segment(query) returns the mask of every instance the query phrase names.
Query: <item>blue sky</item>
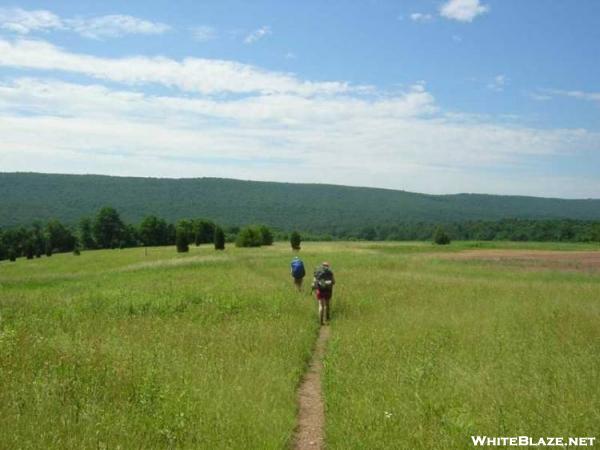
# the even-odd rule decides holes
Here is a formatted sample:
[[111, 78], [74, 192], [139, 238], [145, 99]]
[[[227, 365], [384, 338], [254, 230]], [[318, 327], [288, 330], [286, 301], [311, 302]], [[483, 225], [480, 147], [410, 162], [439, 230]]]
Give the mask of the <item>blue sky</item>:
[[432, 193], [478, 192], [563, 197], [600, 197], [600, 2], [484, 0], [376, 1], [341, 2], [212, 1], [44, 2], [0, 2], [0, 170], [178, 177], [214, 176], [264, 180], [364, 185]]

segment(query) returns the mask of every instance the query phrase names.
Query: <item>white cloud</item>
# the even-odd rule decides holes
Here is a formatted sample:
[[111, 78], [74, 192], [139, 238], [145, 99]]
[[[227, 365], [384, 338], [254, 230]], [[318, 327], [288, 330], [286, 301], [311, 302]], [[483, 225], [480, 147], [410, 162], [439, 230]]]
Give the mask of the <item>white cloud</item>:
[[51, 70], [81, 74], [96, 78], [134, 85], [154, 83], [190, 92], [199, 92], [204, 94], [225, 93], [245, 93], [252, 92], [275, 93], [291, 92], [302, 95], [333, 94], [361, 88], [360, 86], [352, 87], [343, 82], [320, 82], [302, 81], [293, 75], [277, 72], [266, 71], [254, 66], [223, 60], [192, 58], [187, 58], [180, 61], [162, 57], [149, 57], [141, 56], [122, 58], [105, 58], [69, 52], [43, 41], [19, 40], [13, 42], [0, 39], [0, 66], [8, 67]]
[[119, 37], [130, 34], [142, 34], [146, 35], [161, 34], [171, 29], [168, 25], [157, 22], [153, 22], [127, 15], [106, 15], [87, 19], [82, 18], [68, 19], [65, 22], [70, 29], [84, 37], [96, 39]]
[[191, 29], [192, 36], [195, 41], [200, 42], [206, 42], [217, 38], [217, 33], [214, 27], [204, 25], [202, 26], [198, 26]]
[[588, 92], [577, 90], [562, 90], [550, 89], [544, 91], [548, 93], [561, 96], [564, 96], [576, 99], [595, 102], [600, 102], [600, 92]]
[[27, 34], [31, 32], [38, 31], [60, 30], [65, 28], [63, 22], [57, 15], [45, 10], [24, 10], [20, 8], [0, 8], [0, 28], [21, 34]]
[[489, 6], [480, 4], [480, 0], [449, 0], [440, 7], [440, 15], [448, 19], [464, 22], [472, 22], [476, 17], [489, 11]]
[[76, 18], [64, 19], [47, 10], [26, 10], [19, 8], [1, 8], [0, 13], [0, 28], [21, 34], [27, 34], [39, 31], [61, 30], [75, 32], [84, 37], [96, 39], [119, 37], [130, 34], [161, 34], [171, 29], [168, 25], [157, 22], [153, 22], [127, 15], [110, 15], [88, 18]]
[[[600, 151], [600, 134], [576, 129], [538, 129], [497, 123], [490, 119], [462, 117], [458, 119], [440, 110], [431, 94], [421, 82], [396, 95], [382, 94], [369, 98], [350, 94], [304, 97], [294, 94], [260, 94], [233, 99], [220, 98], [161, 96], [105, 87], [28, 78], [20, 78], [0, 85], [0, 164], [4, 170], [27, 170], [87, 172], [153, 176], [217, 176], [286, 181], [323, 182], [321, 167], [331, 166], [326, 182], [367, 185], [430, 192], [484, 191], [554, 195], [555, 181], [538, 177], [533, 185], [532, 174], [499, 176], [495, 170], [521, 167], [522, 158], [575, 157], [579, 152]], [[582, 179], [559, 194], [578, 196], [578, 185], [600, 196], [600, 181]]]
[[[539, 176], [539, 167], [553, 160], [592, 161], [600, 154], [600, 133], [579, 129], [530, 128], [498, 117], [444, 112], [423, 80], [395, 93], [335, 81], [315, 82], [230, 61], [189, 58], [180, 61], [161, 57], [104, 58], [68, 52], [45, 42], [20, 39], [14, 42], [0, 40], [0, 67], [26, 68], [28, 73], [38, 71], [38, 78], [5, 76], [0, 82], [0, 167], [6, 171], [23, 170], [153, 176], [213, 176], [270, 180], [365, 185], [435, 193], [467, 191], [563, 196], [600, 196], [600, 179], [566, 173], [558, 184], [556, 178]], [[46, 78], [49, 69], [55, 78], [65, 71], [94, 78], [78, 83]], [[137, 90], [149, 82], [175, 88], [158, 95]], [[492, 82], [503, 86], [508, 79], [498, 74]], [[322, 166], [332, 167], [324, 180]]]
[[509, 80], [508, 79], [505, 75], [501, 74], [499, 74], [494, 77], [492, 81], [487, 84], [488, 89], [490, 89], [497, 92], [502, 92], [507, 84]]
[[538, 101], [548, 101], [552, 99], [552, 96], [546, 94], [535, 92], [531, 92], [527, 94], [532, 99]]
[[553, 99], [556, 97], [564, 97], [596, 103], [600, 103], [600, 92], [590, 92], [579, 90], [569, 90], [553, 89], [541, 88], [533, 92], [527, 92], [526, 95], [530, 98], [537, 101], [548, 101]]
[[410, 16], [411, 20], [416, 22], [425, 23], [430, 22], [433, 20], [433, 16], [430, 14], [424, 13], [420, 13], [416, 12], [418, 13], [412, 13]]
[[251, 44], [263, 38], [264, 37], [272, 34], [272, 32], [269, 26], [262, 26], [262, 27], [256, 30], [255, 30], [246, 36], [244, 40], [244, 43], [249, 44]]

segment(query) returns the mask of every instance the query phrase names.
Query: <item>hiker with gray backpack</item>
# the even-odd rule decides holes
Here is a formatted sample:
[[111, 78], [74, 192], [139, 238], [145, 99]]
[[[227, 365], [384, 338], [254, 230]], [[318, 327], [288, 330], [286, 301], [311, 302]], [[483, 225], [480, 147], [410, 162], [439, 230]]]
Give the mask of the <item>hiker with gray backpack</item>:
[[312, 291], [316, 291], [316, 297], [319, 303], [319, 316], [320, 324], [324, 326], [324, 319], [328, 321], [330, 320], [330, 303], [335, 282], [335, 278], [328, 262], [323, 262], [315, 271], [313, 280]]

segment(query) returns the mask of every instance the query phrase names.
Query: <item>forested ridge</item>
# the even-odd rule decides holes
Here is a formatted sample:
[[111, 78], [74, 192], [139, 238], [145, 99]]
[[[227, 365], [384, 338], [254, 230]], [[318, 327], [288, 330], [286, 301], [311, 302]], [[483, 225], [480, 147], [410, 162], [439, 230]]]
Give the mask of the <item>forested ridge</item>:
[[36, 221], [44, 222], [53, 219], [75, 226], [81, 218], [91, 216], [103, 206], [110, 205], [117, 209], [126, 223], [139, 223], [145, 216], [156, 215], [172, 222], [189, 217], [203, 217], [232, 227], [255, 223], [263, 223], [281, 230], [296, 229], [319, 234], [341, 235], [354, 233], [369, 227], [390, 227], [405, 223], [453, 223], [478, 220], [494, 221], [508, 218], [517, 219], [549, 219], [600, 220], [600, 199], [573, 200], [519, 196], [506, 196], [477, 194], [431, 195], [384, 189], [330, 185], [263, 182], [210, 178], [179, 179], [120, 177], [93, 175], [68, 175], [29, 173], [0, 173], [0, 227], [28, 226]]
[[286, 240], [293, 235], [291, 246], [299, 248], [300, 232], [305, 240], [433, 240], [440, 245], [455, 240], [484, 240], [587, 242], [600, 242], [600, 221], [598, 217], [598, 200], [569, 200], [473, 195], [436, 196], [387, 190], [323, 185], [300, 185], [216, 179], [179, 180], [31, 174], [0, 174], [1, 199], [0, 260], [49, 256], [54, 253], [104, 248], [168, 245], [175, 244], [178, 252], [187, 252], [190, 243], [200, 244], [213, 242], [216, 249], [224, 249], [226, 240], [242, 247], [272, 244], [274, 239]]

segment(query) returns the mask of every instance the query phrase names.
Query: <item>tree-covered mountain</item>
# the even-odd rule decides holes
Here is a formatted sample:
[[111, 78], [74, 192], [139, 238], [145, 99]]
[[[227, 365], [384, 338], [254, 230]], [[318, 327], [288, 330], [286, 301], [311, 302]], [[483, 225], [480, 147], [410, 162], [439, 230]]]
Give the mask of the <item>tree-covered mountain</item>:
[[153, 214], [174, 222], [181, 218], [202, 217], [227, 225], [243, 225], [253, 223], [262, 223], [285, 230], [296, 229], [323, 233], [410, 222], [457, 222], [469, 220], [496, 220], [506, 218], [544, 219], [557, 218], [600, 220], [600, 199], [567, 200], [563, 199], [473, 194], [441, 195], [430, 195], [393, 190], [317, 184], [299, 184], [247, 181], [211, 178], [173, 179], [27, 173], [0, 173], [0, 227], [8, 227], [53, 219], [75, 225], [82, 217], [94, 215], [102, 206], [110, 205], [117, 209], [127, 223], [139, 223], [144, 216]]

